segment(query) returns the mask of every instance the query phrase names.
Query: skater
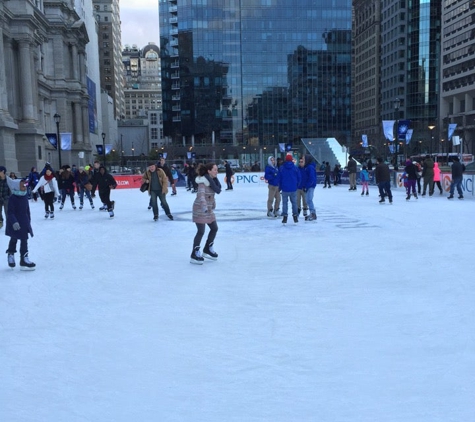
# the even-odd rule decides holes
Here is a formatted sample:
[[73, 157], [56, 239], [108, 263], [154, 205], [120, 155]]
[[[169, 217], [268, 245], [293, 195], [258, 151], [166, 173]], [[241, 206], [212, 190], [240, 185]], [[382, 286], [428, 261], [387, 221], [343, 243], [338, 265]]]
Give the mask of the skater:
[[[362, 190], [361, 195], [369, 195], [369, 173], [367, 169], [366, 165], [363, 165], [362, 170], [360, 173], [360, 177], [362, 186]], [[365, 192], [366, 190], [366, 194]]]
[[[193, 221], [196, 225], [197, 231], [193, 241], [193, 248], [190, 259], [190, 263], [195, 264], [202, 265], [205, 258], [212, 260], [217, 260], [218, 255], [214, 250], [214, 242], [218, 229], [214, 210], [216, 206], [215, 195], [221, 193], [221, 185], [217, 177], [218, 170], [215, 163], [207, 163], [206, 165], [200, 164], [197, 169], [198, 176], [195, 181], [198, 185], [198, 191], [193, 206]], [[200, 252], [200, 244], [205, 232], [206, 223], [210, 229], [202, 255]]]
[[452, 179], [450, 187], [450, 194], [448, 198], [449, 200], [454, 198], [454, 191], [456, 187], [459, 195], [457, 199], [463, 199], [462, 180], [463, 182], [463, 172], [465, 171], [465, 167], [460, 161], [458, 157], [453, 157], [453, 163], [451, 168], [452, 174]]
[[72, 208], [76, 210], [74, 198], [75, 188], [74, 182], [75, 182], [73, 174], [69, 165], [65, 165], [62, 169], [59, 170], [59, 177], [58, 181], [61, 194], [61, 203], [59, 208], [61, 211], [64, 207], [64, 205], [67, 195], [70, 199]]
[[80, 166], [76, 176], [76, 184], [78, 191], [80, 202], [79, 209], [82, 210], [84, 203], [84, 194], [89, 201], [92, 210], [95, 208], [92, 197], [90, 191], [92, 189], [92, 185], [89, 180], [89, 175], [83, 166]]
[[299, 160], [299, 164], [298, 169], [300, 173], [300, 182], [297, 191], [297, 198], [298, 216], [303, 208], [303, 215], [305, 218], [308, 214], [308, 205], [306, 199], [306, 194], [303, 184], [305, 179], [304, 174], [305, 176], [305, 159], [302, 155]]
[[429, 196], [432, 196], [434, 191], [434, 162], [430, 156], [431, 155], [427, 155], [423, 163], [423, 171], [422, 176], [424, 180], [423, 185], [423, 189], [422, 196], [426, 195], [427, 186], [429, 189]]
[[379, 203], [381, 204], [385, 203], [385, 197], [387, 196], [389, 199], [389, 203], [392, 204], [393, 200], [393, 196], [391, 191], [390, 180], [390, 171], [388, 165], [384, 163], [383, 159], [379, 156], [377, 159], [377, 165], [375, 171], [375, 176], [376, 182], [378, 186], [380, 194], [380, 199]]
[[268, 159], [268, 163], [265, 169], [264, 177], [268, 185], [267, 214], [268, 217], [279, 217], [279, 210], [281, 199], [279, 188], [279, 171], [275, 164], [275, 159], [272, 155]]
[[285, 159], [285, 162], [279, 171], [279, 188], [282, 193], [282, 206], [283, 204], [282, 213], [282, 224], [286, 224], [288, 217], [288, 201], [290, 198], [292, 209], [292, 214], [294, 223], [298, 223], [297, 191], [298, 186], [300, 182], [300, 173], [293, 161], [292, 155], [288, 154]]
[[24, 179], [15, 179], [7, 178], [7, 182], [12, 194], [9, 201], [5, 233], [10, 239], [7, 251], [8, 257], [8, 265], [13, 269], [16, 265], [14, 254], [17, 252], [16, 248], [18, 240], [20, 240], [20, 270], [34, 270], [37, 265], [29, 260], [28, 253], [28, 236], [33, 237], [29, 204], [27, 194], [27, 188], [28, 182]]
[[32, 167], [30, 172], [28, 176], [28, 195], [29, 199], [33, 199], [36, 202], [38, 198], [38, 194], [37, 193], [33, 194], [31, 192], [36, 186], [40, 178], [40, 176], [36, 168], [37, 167]]
[[58, 185], [55, 177], [51, 168], [51, 167], [45, 169], [46, 170], [44, 175], [40, 177], [38, 183], [31, 193], [35, 194], [41, 187], [43, 191], [42, 197], [45, 207], [45, 218], [54, 218], [54, 206], [55, 198], [60, 196]]
[[331, 167], [329, 162], [327, 162], [325, 163], [324, 176], [324, 188], [326, 188], [328, 184], [328, 189], [329, 188], [331, 188]]
[[149, 162], [148, 165], [147, 170], [142, 177], [142, 183], [148, 183], [148, 192], [150, 196], [150, 201], [149, 203], [153, 210], [154, 215], [153, 220], [157, 221], [159, 217], [159, 211], [157, 202], [157, 198], [160, 199], [161, 205], [169, 219], [173, 220], [166, 198], [166, 194], [168, 193], [168, 179], [164, 171], [153, 162]]
[[226, 159], [224, 162], [225, 166], [225, 170], [227, 187], [225, 190], [233, 190], [232, 179], [232, 177], [234, 173], [229, 162]]
[[117, 184], [115, 180], [112, 175], [107, 172], [106, 168], [102, 165], [99, 166], [99, 172], [94, 174], [93, 178], [91, 181], [93, 187], [92, 190], [94, 191], [96, 187], [98, 187], [100, 199], [104, 205], [101, 210], [108, 210], [110, 218], [114, 217], [114, 209], [115, 201], [110, 201], [110, 193], [111, 189], [116, 189]]
[[351, 191], [355, 191], [357, 190], [356, 185], [356, 180], [357, 164], [352, 155], [349, 155], [349, 160], [347, 164], [347, 168], [349, 175], [349, 180], [350, 186], [349, 190]]
[[6, 173], [6, 169], [4, 166], [0, 166], [0, 228], [2, 228], [4, 223], [2, 212], [2, 207], [4, 210], [6, 220], [8, 208], [8, 201], [11, 194], [10, 190], [8, 186]]
[[412, 163], [409, 158], [405, 163], [405, 167], [404, 171], [406, 175], [405, 183], [406, 191], [407, 197], [406, 195], [406, 200], [410, 200], [411, 194], [411, 189], [413, 196], [417, 199], [418, 197], [416, 192], [417, 174], [417, 167]]
[[438, 188], [441, 196], [443, 194], [443, 190], [441, 184], [441, 170], [440, 170], [438, 162], [434, 162], [434, 185], [433, 190], [435, 190], [435, 186], [436, 184]]
[[306, 194], [306, 200], [309, 208], [310, 214], [305, 217], [305, 221], [312, 221], [317, 220], [316, 210], [313, 201], [314, 193], [316, 186], [317, 181], [316, 170], [316, 164], [311, 155], [307, 154], [305, 157], [305, 179], [303, 183], [304, 190]]

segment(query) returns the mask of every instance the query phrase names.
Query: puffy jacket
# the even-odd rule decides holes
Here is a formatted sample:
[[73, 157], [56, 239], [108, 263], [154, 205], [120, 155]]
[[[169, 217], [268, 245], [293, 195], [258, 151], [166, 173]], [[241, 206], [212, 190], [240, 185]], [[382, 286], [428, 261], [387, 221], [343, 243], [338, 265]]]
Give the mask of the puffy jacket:
[[279, 170], [272, 164], [271, 163], [271, 158], [273, 158], [274, 157], [269, 157], [268, 162], [268, 164], [265, 169], [265, 173], [264, 177], [267, 181], [269, 185], [274, 186], [278, 186], [279, 184]]
[[286, 161], [281, 167], [279, 171], [279, 187], [281, 191], [286, 192], [295, 192], [297, 189], [301, 179], [299, 170], [292, 161]]
[[316, 165], [314, 161], [312, 159], [311, 161], [306, 158], [305, 175], [304, 187], [305, 189], [314, 188], [316, 187], [317, 180], [316, 169]]

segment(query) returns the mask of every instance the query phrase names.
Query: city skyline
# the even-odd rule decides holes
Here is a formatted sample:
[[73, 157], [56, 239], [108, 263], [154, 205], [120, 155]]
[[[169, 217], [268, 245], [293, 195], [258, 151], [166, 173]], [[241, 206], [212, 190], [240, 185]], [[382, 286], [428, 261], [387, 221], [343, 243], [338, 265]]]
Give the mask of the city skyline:
[[120, 0], [120, 5], [121, 27], [122, 36], [121, 43], [124, 48], [126, 44], [131, 46], [135, 44], [139, 48], [143, 48], [151, 41], [159, 46], [159, 29], [158, 4], [158, 0]]

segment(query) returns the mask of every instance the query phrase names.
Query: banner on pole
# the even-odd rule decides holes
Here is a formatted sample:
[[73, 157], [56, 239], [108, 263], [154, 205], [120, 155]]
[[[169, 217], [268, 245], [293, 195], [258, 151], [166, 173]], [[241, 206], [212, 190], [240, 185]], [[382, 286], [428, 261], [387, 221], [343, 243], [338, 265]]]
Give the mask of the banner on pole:
[[60, 134], [61, 140], [61, 149], [64, 151], [69, 151], [71, 150], [72, 142], [72, 133], [62, 133]]
[[452, 136], [457, 126], [457, 124], [456, 123], [452, 123], [448, 125], [448, 137], [449, 141]]
[[362, 147], [367, 148], [368, 146], [368, 138], [366, 134], [363, 134], [362, 137]]
[[382, 121], [383, 127], [383, 131], [386, 139], [393, 143], [394, 140], [394, 134], [393, 132], [394, 128], [395, 120], [384, 120]]
[[459, 136], [453, 136], [452, 138], [452, 142], [454, 146], [460, 145], [461, 141]]
[[406, 133], [406, 138], [405, 136], [406, 144], [409, 144], [412, 138], [413, 133], [413, 129], [408, 129]]
[[406, 141], [407, 143], [406, 136], [408, 129], [409, 131], [410, 120], [399, 120], [398, 123], [398, 141]]
[[279, 148], [280, 152], [285, 152], [285, 143], [279, 143]]
[[103, 146], [102, 144], [96, 144], [96, 148], [98, 155], [103, 155], [104, 151]]
[[56, 149], [57, 149], [57, 134], [53, 133], [46, 133], [45, 135], [48, 140], [52, 146]]

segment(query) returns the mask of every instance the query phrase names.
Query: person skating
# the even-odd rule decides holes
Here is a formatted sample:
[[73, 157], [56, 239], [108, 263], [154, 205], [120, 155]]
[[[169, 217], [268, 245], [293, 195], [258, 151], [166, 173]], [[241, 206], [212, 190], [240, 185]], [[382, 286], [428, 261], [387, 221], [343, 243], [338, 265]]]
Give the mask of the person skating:
[[65, 165], [62, 169], [59, 170], [59, 177], [58, 181], [59, 187], [61, 194], [61, 199], [60, 210], [63, 209], [66, 198], [67, 197], [71, 198], [70, 199], [73, 210], [76, 210], [75, 199], [74, 201], [75, 185], [74, 186], [75, 181], [74, 176], [69, 165]]
[[91, 194], [89, 189], [92, 189], [92, 185], [89, 180], [89, 175], [87, 171], [86, 171], [84, 167], [80, 166], [77, 172], [76, 177], [76, 184], [78, 191], [80, 202], [79, 209], [82, 210], [84, 205], [84, 194], [89, 201], [92, 210], [95, 208]]
[[275, 165], [275, 159], [272, 155], [268, 159], [268, 163], [265, 169], [264, 177], [268, 185], [267, 214], [268, 217], [279, 217], [279, 210], [281, 199], [281, 195], [279, 189], [279, 169]]
[[285, 162], [279, 170], [279, 188], [282, 193], [282, 223], [286, 225], [288, 217], [288, 201], [291, 201], [293, 219], [294, 223], [298, 223], [297, 191], [301, 178], [299, 170], [294, 164], [292, 155], [288, 154], [285, 159]]
[[225, 170], [227, 187], [226, 190], [233, 190], [232, 177], [234, 173], [231, 167], [231, 164], [226, 160], [224, 161], [225, 165]]
[[166, 195], [168, 192], [168, 182], [169, 180], [162, 168], [157, 166], [154, 162], [149, 162], [147, 169], [142, 178], [142, 183], [148, 183], [148, 192], [150, 196], [150, 202], [154, 215], [153, 220], [157, 221], [159, 217], [159, 212], [157, 198], [161, 201], [161, 205], [169, 219], [174, 220], [166, 200]]
[[30, 261], [28, 254], [28, 240], [29, 236], [33, 237], [33, 231], [31, 225], [31, 218], [27, 192], [27, 181], [24, 179], [15, 179], [7, 178], [7, 182], [12, 194], [9, 200], [5, 233], [10, 239], [7, 251], [7, 258], [9, 267], [13, 268], [16, 266], [15, 257], [17, 242], [20, 241], [20, 270], [35, 270], [36, 264]]
[[349, 175], [349, 180], [350, 186], [349, 190], [352, 191], [356, 191], [357, 190], [356, 186], [356, 182], [357, 164], [351, 154], [348, 161], [347, 168]]
[[114, 208], [115, 202], [110, 200], [110, 194], [111, 190], [116, 188], [117, 184], [113, 176], [107, 172], [106, 168], [102, 165], [100, 165], [98, 173], [95, 173], [91, 181], [92, 186], [93, 186], [92, 190], [95, 191], [96, 186], [98, 188], [99, 192], [100, 199], [105, 205], [110, 217], [114, 217]]
[[456, 187], [459, 195], [457, 199], [463, 199], [462, 180], [463, 182], [463, 173], [465, 169], [464, 165], [460, 163], [459, 157], [454, 157], [451, 169], [452, 175], [452, 179], [450, 187], [450, 194], [448, 198], [449, 200], [454, 198], [454, 191]]
[[306, 200], [309, 208], [310, 214], [305, 217], [305, 221], [312, 221], [317, 220], [316, 212], [313, 200], [314, 196], [314, 192], [316, 187], [317, 181], [316, 164], [311, 155], [307, 154], [305, 157], [305, 173], [304, 177], [305, 179], [302, 184], [304, 188], [306, 195]]
[[367, 169], [366, 165], [363, 165], [362, 170], [360, 173], [360, 177], [362, 186], [362, 190], [361, 195], [369, 195], [369, 173]]
[[406, 175], [406, 200], [410, 200], [411, 194], [411, 189], [413, 196], [417, 199], [418, 197], [416, 192], [417, 174], [417, 169], [416, 165], [413, 164], [409, 158], [407, 161], [406, 159], [405, 167], [404, 171]]
[[60, 195], [56, 177], [54, 175], [51, 167], [46, 168], [45, 172], [40, 178], [36, 186], [32, 191], [33, 194], [42, 188], [43, 192], [41, 197], [44, 202], [45, 210], [45, 218], [54, 218], [54, 207], [55, 197], [59, 197]]
[[[218, 170], [215, 163], [207, 163], [206, 165], [200, 164], [197, 169], [198, 176], [196, 180], [198, 187], [197, 195], [193, 204], [193, 221], [196, 225], [197, 231], [193, 241], [193, 249], [190, 258], [190, 263], [199, 265], [203, 264], [205, 258], [212, 260], [217, 260], [218, 255], [214, 250], [214, 242], [218, 229], [214, 210], [216, 206], [215, 195], [221, 193], [221, 185], [217, 177]], [[200, 251], [201, 241], [205, 232], [206, 224], [210, 229], [202, 255]]]
[[388, 165], [384, 163], [383, 159], [379, 156], [377, 159], [377, 165], [375, 171], [375, 176], [376, 182], [378, 186], [380, 194], [380, 199], [379, 203], [384, 204], [386, 195], [389, 199], [389, 203], [392, 204], [393, 200], [393, 196], [391, 191], [390, 180], [390, 170]]
[[6, 173], [7, 169], [3, 166], [0, 166], [0, 228], [2, 228], [4, 224], [4, 220], [2, 214], [2, 207], [5, 215], [5, 221], [7, 216], [8, 206], [8, 201], [11, 194], [10, 190], [8, 186]]

